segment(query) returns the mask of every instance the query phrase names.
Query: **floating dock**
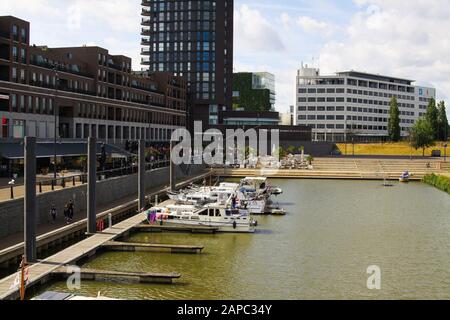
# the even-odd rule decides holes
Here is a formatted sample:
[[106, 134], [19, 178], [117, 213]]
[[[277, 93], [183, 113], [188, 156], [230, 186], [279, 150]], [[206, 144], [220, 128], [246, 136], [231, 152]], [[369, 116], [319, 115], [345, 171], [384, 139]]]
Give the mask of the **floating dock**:
[[[181, 275], [177, 273], [164, 274], [152, 273], [127, 272], [113, 271], [97, 270], [89, 269], [81, 269], [80, 274], [81, 280], [87, 280], [101, 282], [115, 282], [138, 283], [150, 283], [171, 284], [173, 281], [173, 279], [177, 279], [181, 277]], [[51, 272], [53, 277], [59, 277], [65, 279], [74, 274], [65, 267], [61, 267]]]
[[134, 228], [134, 231], [143, 232], [185, 232], [197, 234], [213, 234], [218, 232], [220, 228], [214, 227], [191, 226], [162, 225], [156, 224], [155, 225], [141, 224]]
[[110, 251], [135, 252], [148, 252], [171, 253], [184, 253], [193, 254], [200, 253], [205, 248], [202, 246], [178, 245], [158, 244], [131, 243], [111, 241], [106, 243], [101, 247]]

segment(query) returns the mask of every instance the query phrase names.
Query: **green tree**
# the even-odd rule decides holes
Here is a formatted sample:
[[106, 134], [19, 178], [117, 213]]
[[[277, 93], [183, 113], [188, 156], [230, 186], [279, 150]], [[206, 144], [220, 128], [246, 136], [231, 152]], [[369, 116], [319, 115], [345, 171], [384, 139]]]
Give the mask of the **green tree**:
[[286, 157], [286, 153], [282, 146], [279, 146], [277, 150], [274, 150], [274, 156], [278, 156], [279, 159], [282, 159]]
[[423, 156], [425, 156], [425, 149], [428, 147], [434, 146], [435, 144], [434, 131], [432, 125], [428, 121], [428, 120], [424, 118], [420, 118], [411, 130], [411, 146], [417, 150], [422, 148], [423, 152]]
[[431, 127], [433, 131], [433, 136], [435, 140], [438, 139], [439, 128], [438, 119], [438, 110], [436, 106], [436, 100], [432, 98], [429, 103], [427, 109], [425, 116], [426, 119], [431, 126]]
[[396, 97], [391, 98], [390, 107], [389, 117], [388, 128], [388, 134], [391, 141], [397, 142], [399, 141], [401, 136], [400, 121], [400, 112], [398, 107], [398, 103]]
[[293, 146], [289, 146], [286, 151], [287, 151], [288, 154], [290, 154], [294, 155], [296, 151], [296, 148]]
[[439, 130], [438, 139], [442, 141], [447, 141], [448, 139], [449, 125], [446, 113], [445, 101], [441, 101], [438, 105], [438, 126]]

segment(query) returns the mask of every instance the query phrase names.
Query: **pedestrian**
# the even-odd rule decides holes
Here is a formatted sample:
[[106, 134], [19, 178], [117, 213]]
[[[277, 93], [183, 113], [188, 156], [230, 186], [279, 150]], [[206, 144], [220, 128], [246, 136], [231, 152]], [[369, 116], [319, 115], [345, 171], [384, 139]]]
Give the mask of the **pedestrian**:
[[53, 203], [50, 210], [50, 214], [52, 219], [52, 224], [55, 224], [57, 215], [57, 210], [55, 205]]
[[69, 218], [69, 208], [67, 203], [64, 207], [64, 215], [66, 222], [66, 224], [69, 224], [70, 223]]
[[72, 199], [70, 200], [69, 201], [68, 209], [69, 211], [69, 216], [70, 222], [72, 222], [74, 217], [74, 203]]

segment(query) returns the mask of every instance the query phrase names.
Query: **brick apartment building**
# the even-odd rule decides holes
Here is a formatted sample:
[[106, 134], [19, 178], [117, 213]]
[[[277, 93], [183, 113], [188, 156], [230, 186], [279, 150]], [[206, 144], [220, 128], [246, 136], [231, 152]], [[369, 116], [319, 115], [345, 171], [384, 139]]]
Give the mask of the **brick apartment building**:
[[49, 48], [45, 46], [30, 45], [30, 26], [29, 22], [10, 16], [0, 17], [0, 116], [1, 122], [0, 139], [22, 138], [26, 135], [44, 139], [53, 139], [56, 131], [60, 139], [84, 139], [93, 136], [110, 144], [123, 145], [128, 140], [144, 139], [149, 142], [159, 143], [169, 141], [173, 129], [186, 126], [187, 94], [187, 85], [185, 80], [168, 72], [157, 72], [147, 73], [133, 72], [131, 58], [120, 55], [112, 55], [105, 49], [98, 47], [85, 47]]

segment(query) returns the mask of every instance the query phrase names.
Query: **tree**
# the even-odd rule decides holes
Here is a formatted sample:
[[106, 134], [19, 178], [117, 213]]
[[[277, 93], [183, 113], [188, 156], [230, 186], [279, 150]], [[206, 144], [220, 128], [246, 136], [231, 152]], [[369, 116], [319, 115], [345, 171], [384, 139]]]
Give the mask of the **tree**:
[[445, 103], [446, 102], [442, 101], [438, 104], [438, 128], [439, 130], [438, 135], [438, 139], [442, 141], [446, 141], [448, 140], [449, 126], [448, 119], [447, 119]]
[[286, 153], [282, 146], [279, 146], [278, 149], [274, 150], [274, 156], [276, 156], [280, 159], [282, 159], [286, 157]]
[[430, 123], [424, 118], [420, 118], [411, 130], [411, 146], [417, 150], [422, 148], [423, 152], [423, 156], [425, 156], [425, 149], [434, 145], [435, 144], [434, 131]]
[[296, 151], [296, 148], [293, 146], [289, 146], [286, 151], [287, 151], [288, 154], [294, 155]]
[[388, 134], [391, 141], [397, 142], [399, 141], [401, 136], [400, 119], [400, 112], [398, 107], [398, 103], [396, 97], [391, 98], [390, 107], [389, 117], [388, 128]]
[[433, 136], [435, 140], [438, 139], [439, 126], [438, 123], [438, 110], [436, 106], [436, 102], [434, 98], [432, 98], [429, 103], [427, 109], [425, 116], [425, 118], [431, 126], [431, 127], [433, 131]]

